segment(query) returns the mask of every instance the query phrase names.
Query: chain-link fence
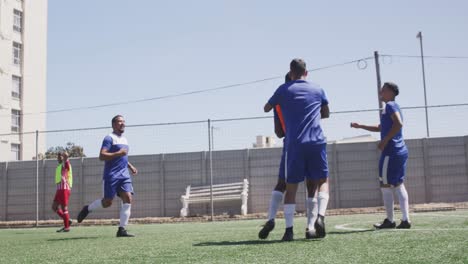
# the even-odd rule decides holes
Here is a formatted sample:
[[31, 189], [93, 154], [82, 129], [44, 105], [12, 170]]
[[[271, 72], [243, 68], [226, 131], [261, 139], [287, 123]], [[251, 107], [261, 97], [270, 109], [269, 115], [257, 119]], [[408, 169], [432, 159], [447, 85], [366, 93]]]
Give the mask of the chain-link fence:
[[[130, 144], [130, 160], [140, 171], [134, 179], [135, 201], [131, 214], [135, 217], [170, 217], [179, 216], [182, 205], [180, 200], [187, 186], [204, 186], [240, 182], [247, 178], [249, 182], [248, 213], [266, 212], [272, 188], [276, 184], [283, 141], [273, 136], [273, 118], [269, 117], [259, 117], [160, 124], [128, 125], [125, 134]], [[82, 206], [102, 196], [102, 180], [103, 164], [97, 158], [103, 138], [112, 131], [107, 127], [86, 129], [33, 132], [29, 133], [0, 135], [0, 141], [13, 142], [19, 138], [28, 150], [21, 153], [23, 161], [0, 162], [0, 221], [56, 219], [55, 215], [50, 208], [55, 192], [54, 178], [57, 161], [53, 159], [43, 159], [48, 147], [65, 146], [70, 142], [82, 148], [85, 157], [71, 158], [74, 182], [70, 204], [70, 212], [75, 215]], [[407, 174], [407, 186], [412, 204], [468, 202], [468, 126], [465, 121], [468, 110], [468, 104], [429, 107], [431, 138], [425, 138], [425, 107], [404, 107], [404, 132], [410, 153]], [[328, 146], [331, 192], [330, 208], [357, 208], [381, 206], [378, 177], [378, 166], [379, 152], [376, 147], [379, 136], [350, 128], [349, 122], [378, 124], [378, 110], [362, 110], [332, 113], [331, 118], [323, 121], [323, 126], [329, 142]], [[215, 203], [213, 214], [240, 214], [241, 200]], [[210, 202], [190, 206], [190, 215], [210, 215]], [[92, 218], [118, 218], [118, 207], [94, 213]], [[304, 210], [304, 201], [298, 200], [298, 211]], [[298, 197], [305, 197], [305, 191], [302, 185]]]

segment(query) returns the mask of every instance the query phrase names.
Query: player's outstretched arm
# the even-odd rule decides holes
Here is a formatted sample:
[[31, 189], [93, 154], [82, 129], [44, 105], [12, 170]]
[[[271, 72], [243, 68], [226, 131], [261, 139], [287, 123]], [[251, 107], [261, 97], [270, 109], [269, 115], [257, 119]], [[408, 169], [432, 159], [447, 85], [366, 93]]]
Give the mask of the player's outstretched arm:
[[380, 132], [381, 130], [381, 129], [380, 125], [376, 126], [372, 126], [364, 125], [356, 123], [352, 122], [354, 123], [351, 123], [351, 127], [353, 128], [362, 129], [372, 132]]
[[120, 157], [127, 155], [127, 149], [123, 148], [118, 151], [113, 153], [109, 152], [106, 148], [102, 148], [100, 152], [99, 159], [99, 160], [104, 161], [109, 161], [115, 158]]

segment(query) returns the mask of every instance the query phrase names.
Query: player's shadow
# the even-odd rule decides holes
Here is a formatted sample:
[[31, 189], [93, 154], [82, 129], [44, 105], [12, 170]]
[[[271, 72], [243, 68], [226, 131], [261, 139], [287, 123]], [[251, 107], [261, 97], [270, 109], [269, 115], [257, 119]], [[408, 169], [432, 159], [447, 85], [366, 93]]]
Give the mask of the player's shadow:
[[[199, 247], [206, 246], [228, 246], [249, 245], [263, 245], [281, 243], [288, 243], [281, 240], [248, 240], [244, 241], [228, 241], [208, 242], [203, 242], [195, 244], [192, 245], [195, 246], [201, 246]], [[313, 240], [302, 238], [304, 239], [296, 239], [293, 241], [299, 241], [314, 242], [321, 241], [321, 239], [311, 239]]]
[[50, 242], [59, 241], [65, 241], [82, 240], [91, 240], [98, 239], [98, 237], [68, 237], [66, 238], [54, 238], [48, 239], [46, 240]]
[[203, 242], [195, 244], [192, 245], [195, 246], [200, 246], [198, 247], [207, 246], [229, 246], [248, 245], [260, 245], [271, 244], [282, 243], [282, 241], [280, 240], [247, 240], [245, 241], [227, 241], [207, 242]]
[[365, 230], [357, 230], [341, 231], [335, 231], [327, 232], [328, 235], [342, 235], [353, 234], [360, 233], [375, 232], [375, 229], [367, 229]]

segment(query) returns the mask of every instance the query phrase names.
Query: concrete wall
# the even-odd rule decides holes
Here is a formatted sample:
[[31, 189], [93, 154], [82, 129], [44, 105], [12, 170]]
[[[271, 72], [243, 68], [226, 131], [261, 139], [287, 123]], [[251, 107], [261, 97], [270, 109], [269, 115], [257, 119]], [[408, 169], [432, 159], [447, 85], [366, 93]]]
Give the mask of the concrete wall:
[[[411, 140], [407, 141], [410, 152], [406, 181], [411, 203], [468, 201], [468, 137], [454, 137]], [[134, 217], [178, 216], [181, 205], [179, 200], [187, 185], [204, 185], [209, 183], [209, 157], [207, 152], [196, 152], [192, 153], [162, 154], [129, 157], [131, 161], [139, 170], [139, 175], [134, 178], [135, 202], [131, 212]], [[331, 190], [330, 208], [342, 208], [378, 206], [382, 205], [378, 179], [378, 161], [380, 153], [376, 150], [377, 142], [347, 144], [328, 144]], [[250, 181], [249, 203], [249, 213], [266, 212], [272, 188], [276, 183], [281, 152], [279, 148], [235, 150], [213, 152], [213, 175], [215, 184], [236, 182], [246, 178]], [[36, 161], [19, 162], [0, 163], [0, 220], [35, 220], [36, 210], [36, 179]], [[94, 158], [72, 159], [74, 183], [70, 206], [71, 215], [75, 218], [82, 206], [100, 197], [102, 193], [101, 179], [103, 164]], [[39, 219], [53, 219], [57, 218], [49, 208], [55, 192], [54, 175], [56, 160], [39, 161]], [[240, 201], [215, 203], [215, 214], [226, 213], [240, 214]], [[89, 217], [96, 218], [118, 218], [118, 200], [112, 208], [94, 213]], [[192, 215], [209, 213], [209, 205], [199, 205], [190, 207]], [[304, 211], [305, 190], [302, 184], [299, 190], [297, 211]]]

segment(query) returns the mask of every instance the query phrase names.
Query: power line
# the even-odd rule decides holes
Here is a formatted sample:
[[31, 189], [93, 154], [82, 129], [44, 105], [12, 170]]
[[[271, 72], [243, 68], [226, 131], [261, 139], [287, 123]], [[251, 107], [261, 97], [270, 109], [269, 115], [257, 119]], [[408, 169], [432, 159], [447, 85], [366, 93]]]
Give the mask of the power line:
[[[184, 125], [193, 124], [198, 124], [207, 123], [207, 120], [197, 120], [193, 121], [172, 122], [160, 123], [153, 123], [130, 125], [126, 125], [126, 129], [127, 128], [152, 127], [161, 126]], [[100, 127], [77, 128], [73, 129], [64, 129], [52, 130], [38, 131], [39, 134], [53, 133], [70, 132], [87, 131], [107, 129], [111, 128], [108, 126], [102, 126]], [[213, 123], [220, 122], [245, 121], [251, 120], [270, 119], [274, 118], [271, 114], [267, 116], [240, 117], [235, 118], [215, 119], [209, 120]], [[383, 109], [379, 109], [375, 108], [373, 109], [347, 110], [339, 111], [334, 111], [330, 112], [331, 115], [348, 114], [356, 113], [377, 112]], [[457, 104], [450, 104], [432, 105], [426, 107], [431, 108], [429, 109], [436, 108], [467, 107], [468, 103], [461, 103]], [[37, 133], [34, 130], [29, 132], [0, 134], [0, 136], [12, 136], [33, 134]], [[425, 106], [411, 106], [407, 107], [401, 107], [402, 110], [409, 110], [424, 109]]]
[[[80, 110], [87, 110], [118, 106], [160, 100], [179, 97], [210, 92], [229, 89], [232, 88], [250, 85], [284, 78], [283, 74], [282, 76], [276, 76], [245, 82], [211, 88], [192, 91], [161, 96], [131, 100], [124, 101], [98, 105], [90, 106], [67, 108], [54, 110], [44, 111], [33, 113], [21, 113], [20, 116], [58, 113], [75, 111]], [[373, 58], [371, 57], [365, 57], [357, 60], [347, 61], [342, 63], [336, 64], [315, 68], [308, 70], [309, 72], [313, 72], [332, 68], [339, 67], [355, 63], [367, 62], [366, 61]], [[358, 68], [363, 69], [367, 68], [367, 64], [364, 65], [366, 66], [361, 68], [358, 64]], [[2, 115], [5, 116], [11, 116], [9, 115]]]
[[[441, 59], [468, 59], [468, 56], [429, 56], [425, 55], [427, 56], [423, 56], [424, 58]], [[420, 59], [422, 57], [419, 55], [403, 55], [385, 54], [381, 54], [381, 56], [385, 57], [385, 56], [389, 57], [408, 58], [416, 58]]]

